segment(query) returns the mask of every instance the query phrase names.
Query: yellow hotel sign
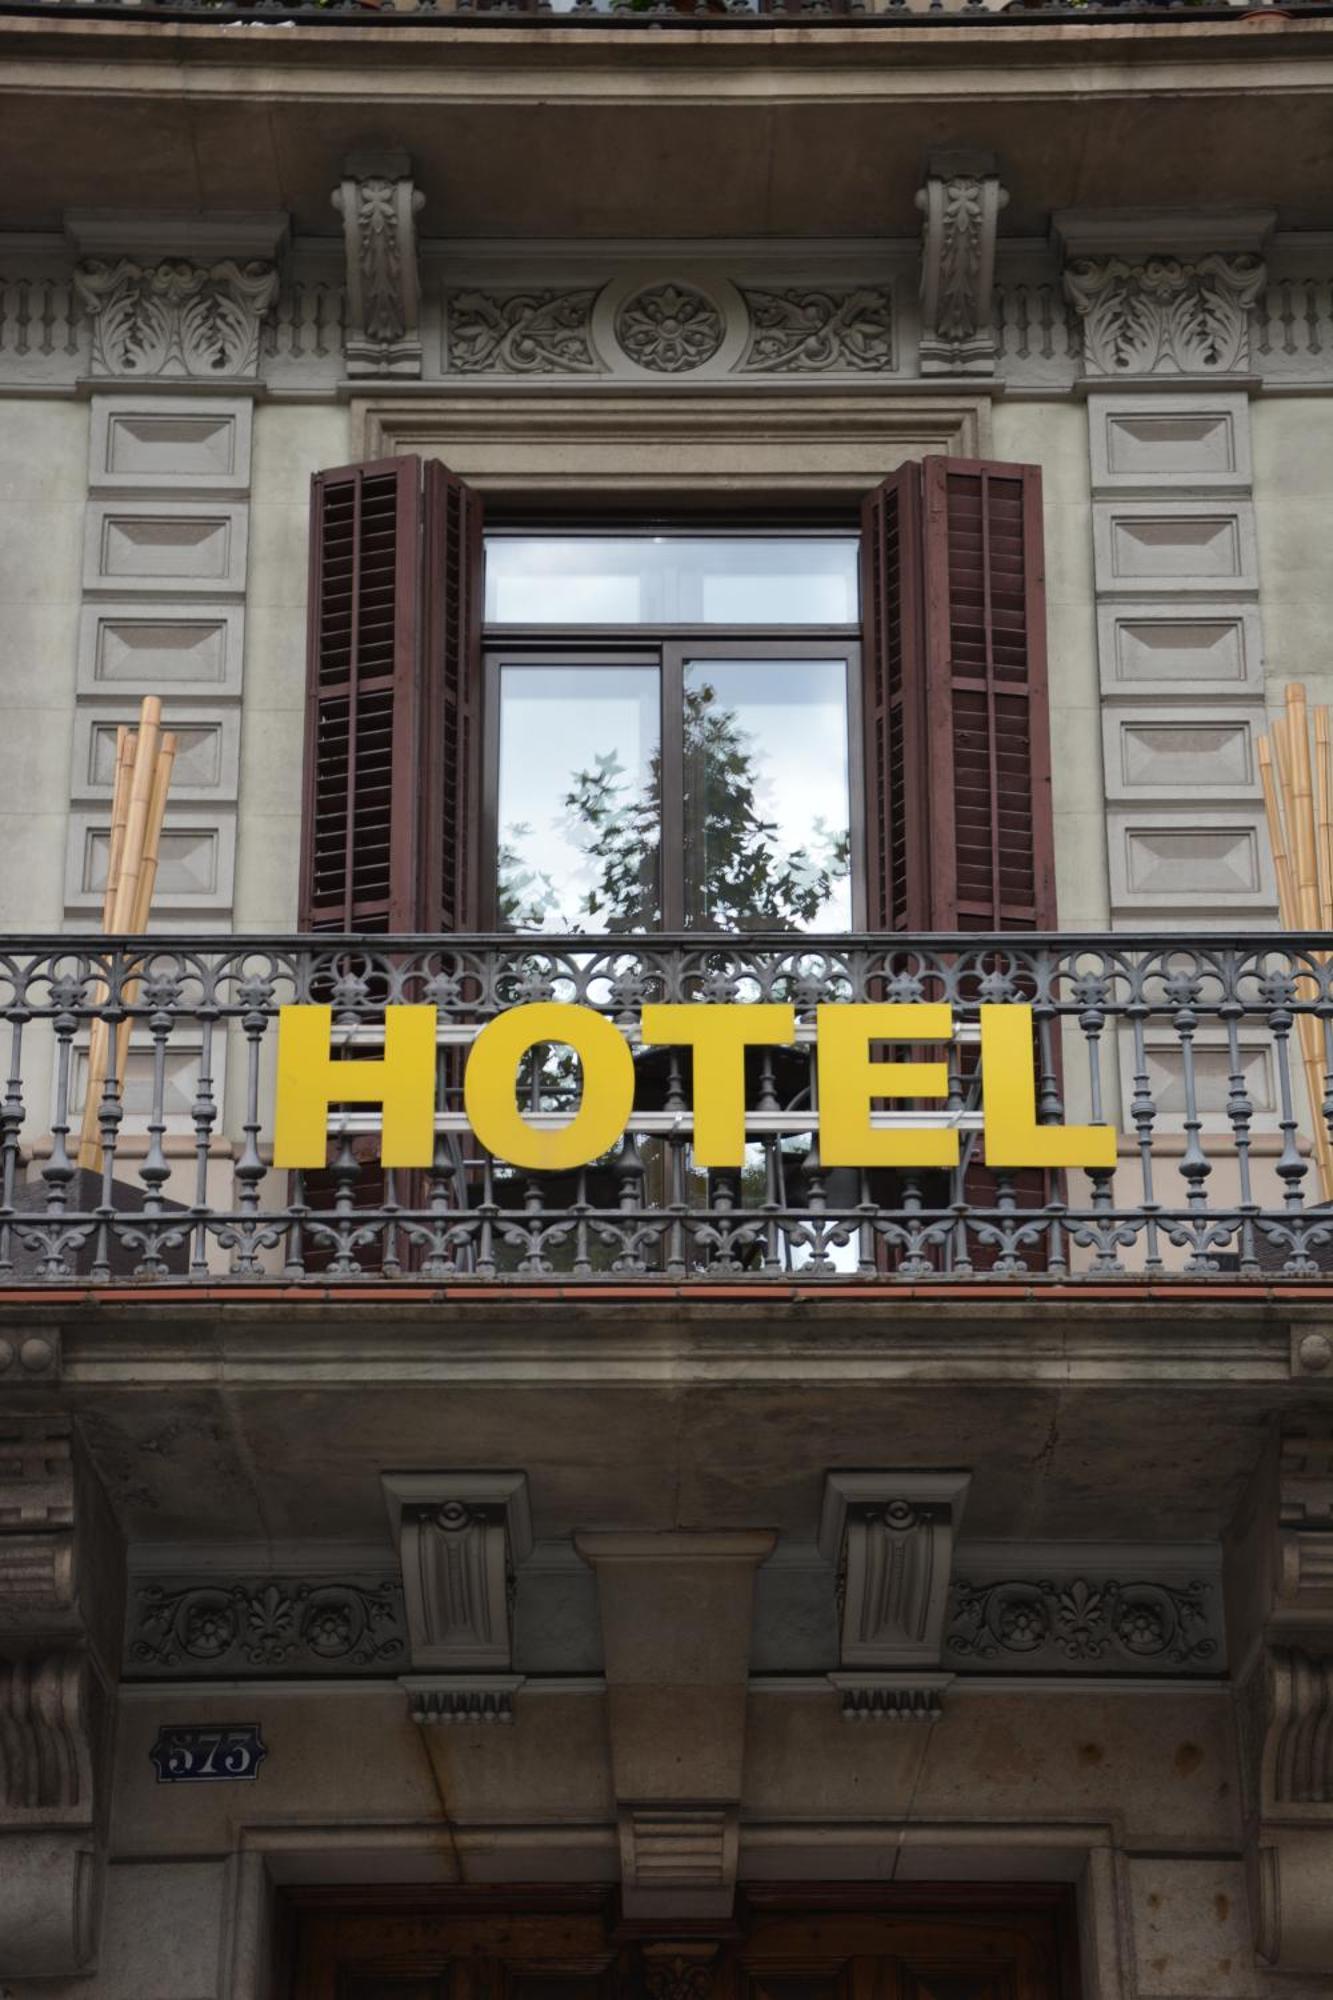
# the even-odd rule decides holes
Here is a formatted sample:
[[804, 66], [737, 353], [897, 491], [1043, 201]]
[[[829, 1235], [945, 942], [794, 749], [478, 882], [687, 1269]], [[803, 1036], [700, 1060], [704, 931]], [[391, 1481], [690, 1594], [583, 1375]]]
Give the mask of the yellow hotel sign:
[[[532, 1171], [563, 1171], [591, 1163], [617, 1144], [632, 1113], [636, 1078], [630, 1044], [606, 1016], [581, 1005], [544, 1002], [516, 1006], [482, 1026], [470, 1048], [464, 1080], [464, 1107], [475, 1136], [498, 1159]], [[386, 1006], [383, 1058], [350, 1062], [333, 1058], [331, 1008], [293, 1004], [280, 1009], [274, 1160], [277, 1168], [311, 1168], [325, 1164], [330, 1106], [355, 1102], [382, 1106], [381, 1159], [386, 1168], [429, 1167], [434, 1156], [437, 1011], [431, 1004]], [[959, 1160], [959, 1131], [934, 1123], [875, 1126], [872, 1107], [898, 1100], [947, 1099], [949, 1070], [945, 1061], [877, 1060], [877, 1044], [948, 1042], [953, 1036], [952, 1008], [945, 1004], [845, 1003], [816, 1008], [819, 1156], [826, 1167], [951, 1167]], [[795, 1009], [788, 1004], [648, 1004], [642, 1010], [642, 1045], [688, 1047], [693, 1054], [693, 1155], [702, 1168], [741, 1168], [745, 1149], [745, 1052], [749, 1047], [791, 1045], [797, 1040]], [[979, 1006], [986, 1161], [994, 1168], [1114, 1168], [1117, 1138], [1110, 1126], [1042, 1126], [1036, 1122], [1032, 1009], [1022, 1004]], [[578, 1056], [582, 1074], [581, 1104], [567, 1123], [555, 1128], [534, 1126], [516, 1106], [517, 1066], [535, 1045], [565, 1045]]]

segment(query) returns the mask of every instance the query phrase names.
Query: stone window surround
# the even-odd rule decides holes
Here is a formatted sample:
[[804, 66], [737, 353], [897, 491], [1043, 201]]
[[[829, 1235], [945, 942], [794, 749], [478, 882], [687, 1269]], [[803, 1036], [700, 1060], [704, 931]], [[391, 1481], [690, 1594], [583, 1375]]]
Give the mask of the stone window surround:
[[558, 387], [529, 393], [392, 395], [351, 399], [351, 458], [365, 461], [413, 451], [443, 461], [485, 494], [541, 502], [550, 496], [629, 505], [649, 499], [683, 507], [693, 502], [858, 499], [906, 459], [934, 453], [968, 458], [990, 455], [990, 393], [904, 395], [901, 388], [878, 393], [814, 392], [807, 386], [798, 393], [727, 394], [716, 387], [695, 395], [638, 390], [572, 395]]

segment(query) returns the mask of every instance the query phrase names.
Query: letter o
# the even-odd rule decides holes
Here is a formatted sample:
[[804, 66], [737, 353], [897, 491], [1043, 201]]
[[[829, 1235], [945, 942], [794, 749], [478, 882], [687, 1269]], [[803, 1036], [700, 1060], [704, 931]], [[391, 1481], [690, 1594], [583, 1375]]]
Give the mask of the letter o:
[[[606, 1153], [620, 1139], [632, 1109], [635, 1084], [633, 1060], [625, 1039], [609, 1020], [587, 1007], [563, 1003], [541, 1002], [517, 1006], [488, 1023], [474, 1040], [465, 1072], [464, 1101], [467, 1118], [478, 1139], [495, 1157], [516, 1166], [537, 1171], [562, 1171], [584, 1165]], [[568, 1125], [550, 1131], [532, 1127], [516, 1106], [515, 1085], [517, 1066], [529, 1049], [544, 1042], [570, 1046], [582, 1065], [582, 1094], [578, 1111]]]

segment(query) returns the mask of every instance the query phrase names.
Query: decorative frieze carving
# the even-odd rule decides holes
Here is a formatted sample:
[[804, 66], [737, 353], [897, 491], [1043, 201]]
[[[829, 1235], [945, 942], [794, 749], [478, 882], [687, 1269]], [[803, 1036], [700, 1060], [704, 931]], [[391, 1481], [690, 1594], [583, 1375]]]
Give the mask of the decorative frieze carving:
[[405, 153], [355, 154], [345, 162], [344, 177], [331, 199], [343, 222], [346, 269], [346, 313], [344, 347], [348, 375], [410, 377], [421, 374], [420, 296], [415, 219], [426, 198], [413, 184], [411, 164]]
[[587, 288], [573, 291], [546, 290], [494, 293], [474, 289], [446, 292], [446, 369], [454, 373], [586, 374], [603, 372], [592, 343], [591, 318], [596, 289]]
[[886, 287], [838, 291], [805, 289], [773, 291], [741, 289], [750, 320], [749, 338], [739, 367], [746, 373], [819, 373], [844, 369], [854, 372], [890, 372], [895, 366], [892, 292]]
[[1196, 1577], [1177, 1586], [1150, 1580], [1124, 1582], [1075, 1576], [1062, 1578], [1014, 1579], [981, 1583], [960, 1579], [952, 1585], [945, 1657], [969, 1670], [1090, 1672], [1217, 1673], [1223, 1661], [1214, 1609], [1215, 1589], [1209, 1580]]
[[1156, 255], [1133, 261], [1120, 256], [1075, 259], [1064, 268], [1065, 292], [1082, 323], [1084, 373], [1090, 376], [1116, 376], [1132, 373], [1226, 373], [1248, 368], [1250, 361], [1250, 315], [1265, 287], [1265, 260], [1254, 254], [1211, 253], [1192, 259]]
[[920, 367], [923, 375], [947, 373], [993, 374], [997, 348], [993, 306], [995, 250], [999, 216], [1009, 199], [997, 176], [995, 160], [986, 154], [944, 153], [931, 159], [924, 184], [915, 199], [923, 218]]
[[309, 1579], [285, 1576], [208, 1579], [169, 1576], [137, 1580], [131, 1590], [124, 1670], [127, 1677], [173, 1679], [289, 1675], [313, 1676], [400, 1670], [408, 1660], [407, 1635], [401, 1588], [395, 1579], [367, 1576]]
[[79, 299], [92, 324], [90, 372], [95, 376], [138, 380], [154, 377], [208, 379], [253, 378], [257, 373], [261, 326], [276, 299], [278, 279], [274, 265], [260, 260], [241, 262], [228, 258], [207, 266], [181, 257], [146, 264], [123, 256], [115, 262], [90, 258], [77, 265], [74, 276]]
[[696, 370], [715, 357], [726, 335], [725, 317], [714, 300], [695, 286], [669, 283], [644, 288], [623, 302], [615, 316], [615, 335], [621, 349], [635, 365], [655, 373], [677, 374]]
[[707, 370], [716, 375], [883, 374], [896, 368], [893, 294], [889, 286], [831, 286], [764, 289], [719, 283], [715, 293], [683, 280], [642, 287], [616, 305], [616, 288], [450, 289], [444, 293], [445, 374], [550, 375], [627, 373], [637, 369], [663, 376]]
[[403, 1681], [417, 1721], [508, 1720], [521, 1678], [512, 1674], [513, 1571], [531, 1552], [532, 1536], [525, 1474], [509, 1473], [386, 1474], [382, 1481], [401, 1562], [412, 1677]]
[[970, 1483], [970, 1474], [959, 1472], [832, 1472], [827, 1477], [819, 1540], [821, 1555], [837, 1568], [840, 1615], [840, 1671], [829, 1678], [840, 1693], [843, 1716], [850, 1720], [935, 1715], [948, 1678], [941, 1670], [953, 1546]]

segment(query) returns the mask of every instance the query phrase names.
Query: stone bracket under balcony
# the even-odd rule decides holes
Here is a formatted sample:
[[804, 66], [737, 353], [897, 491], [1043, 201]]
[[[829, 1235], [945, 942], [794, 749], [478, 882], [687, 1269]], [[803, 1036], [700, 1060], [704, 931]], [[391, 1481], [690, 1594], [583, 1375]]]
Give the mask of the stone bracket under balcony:
[[532, 1535], [526, 1476], [521, 1472], [385, 1473], [382, 1483], [401, 1565], [412, 1672], [401, 1680], [418, 1723], [512, 1721], [514, 1696], [524, 1677], [513, 1673], [514, 1570], [532, 1551]]
[[845, 1720], [935, 1720], [954, 1676], [942, 1668], [953, 1548], [971, 1482], [967, 1471], [833, 1471], [827, 1475], [819, 1538], [820, 1553], [837, 1571], [840, 1608], [840, 1664], [831, 1676]]

